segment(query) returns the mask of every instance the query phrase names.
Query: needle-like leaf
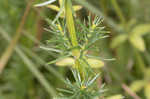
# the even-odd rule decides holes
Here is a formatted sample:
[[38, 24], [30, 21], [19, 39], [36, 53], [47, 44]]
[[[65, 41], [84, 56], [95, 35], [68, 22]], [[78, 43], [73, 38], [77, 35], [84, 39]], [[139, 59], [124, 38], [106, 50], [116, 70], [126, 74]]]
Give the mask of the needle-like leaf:
[[56, 1], [57, 0], [48, 0], [50, 1], [46, 1], [46, 2], [34, 5], [36, 7], [41, 7], [52, 3]]

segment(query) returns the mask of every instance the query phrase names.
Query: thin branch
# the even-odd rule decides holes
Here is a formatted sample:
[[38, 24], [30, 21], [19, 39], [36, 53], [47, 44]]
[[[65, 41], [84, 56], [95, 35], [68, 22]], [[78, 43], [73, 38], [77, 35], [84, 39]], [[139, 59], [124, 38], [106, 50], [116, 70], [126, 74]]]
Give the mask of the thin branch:
[[11, 56], [16, 45], [19, 40], [20, 36], [21, 38], [21, 33], [25, 23], [27, 17], [31, 8], [32, 4], [32, 2], [35, 0], [30, 0], [27, 5], [23, 16], [21, 20], [20, 24], [17, 30], [16, 29], [16, 33], [11, 42], [7, 48], [4, 53], [0, 58], [0, 72], [1, 74], [6, 65], [8, 61]]
[[122, 84], [122, 88], [131, 96], [135, 99], [141, 99], [138, 95], [131, 90], [126, 84]]

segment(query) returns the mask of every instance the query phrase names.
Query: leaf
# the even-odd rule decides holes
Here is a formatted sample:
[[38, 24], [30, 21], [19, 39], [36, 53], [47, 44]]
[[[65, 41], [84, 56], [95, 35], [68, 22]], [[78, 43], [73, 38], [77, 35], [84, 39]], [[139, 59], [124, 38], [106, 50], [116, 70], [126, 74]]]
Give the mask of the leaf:
[[144, 93], [146, 97], [146, 99], [150, 99], [150, 83], [146, 85], [144, 91]]
[[[73, 66], [75, 61], [73, 58], [69, 57], [62, 59], [56, 62], [57, 67], [58, 66], [63, 66], [61, 67], [68, 66]], [[87, 60], [88, 64], [92, 67], [90, 68], [100, 68], [104, 66], [104, 62], [100, 60], [91, 58], [88, 58]]]
[[83, 8], [81, 7], [83, 6], [78, 5], [74, 5], [76, 6], [73, 6], [73, 10], [76, 11], [77, 11]]
[[74, 61], [75, 62], [73, 58], [69, 57], [65, 58], [57, 62], [56, 63], [57, 66], [62, 66], [62, 67], [66, 66], [70, 66], [74, 65]]
[[34, 5], [36, 7], [41, 7], [52, 3], [56, 1], [57, 0], [48, 0], [50, 1], [46, 1], [46, 2]]
[[119, 94], [118, 95], [114, 95], [106, 98], [107, 99], [123, 99], [123, 96]]
[[143, 51], [141, 52], [145, 51], [145, 44], [143, 38], [139, 36], [133, 36], [133, 35], [129, 37], [129, 40], [132, 45], [140, 51]]
[[58, 6], [52, 5], [47, 5], [47, 7], [56, 11], [59, 12], [60, 8]]
[[150, 33], [150, 24], [139, 24], [141, 25], [137, 25], [134, 29], [133, 27], [133, 30], [131, 31], [132, 35], [142, 36], [148, 33]]
[[101, 74], [97, 74], [94, 78], [89, 81], [87, 86], [88, 86], [92, 85], [95, 81], [100, 75]]
[[104, 66], [104, 62], [100, 60], [92, 58], [88, 58], [87, 61], [91, 67], [92, 68], [100, 68]]
[[127, 40], [127, 35], [126, 34], [122, 34], [118, 36], [113, 39], [111, 44], [111, 48], [115, 48]]
[[64, 1], [61, 7], [60, 5], [60, 9], [52, 23], [54, 24], [58, 19], [59, 17], [63, 18], [65, 18], [61, 16], [64, 16], [64, 11], [65, 13], [64, 8]]
[[149, 80], [150, 74], [150, 68], [146, 68], [145, 75], [145, 79]]
[[60, 8], [62, 6], [63, 2], [63, 0], [59, 0], [59, 2]]
[[141, 80], [138, 80], [134, 81], [132, 84], [131, 82], [130, 88], [132, 91], [137, 92], [141, 90], [144, 86], [145, 85], [145, 81]]
[[51, 51], [59, 53], [61, 53], [63, 51], [56, 49], [43, 46], [40, 46], [40, 48], [44, 50]]
[[132, 26], [136, 24], [137, 20], [134, 18], [130, 20], [129, 21], [127, 24], [128, 27], [131, 28], [132, 28]]
[[72, 94], [73, 94], [73, 92], [69, 90], [57, 88], [57, 90], [65, 93]]
[[[60, 12], [61, 8], [62, 7], [63, 7], [63, 1], [61, 0], [59, 0], [59, 6], [61, 7], [59, 7], [55, 5], [47, 5], [47, 7], [58, 12]], [[74, 5], [76, 6], [72, 6], [74, 11], [78, 11], [79, 10], [83, 7], [79, 5]], [[64, 7], [62, 10], [60, 15], [58, 16], [61, 18], [65, 18], [65, 14]]]

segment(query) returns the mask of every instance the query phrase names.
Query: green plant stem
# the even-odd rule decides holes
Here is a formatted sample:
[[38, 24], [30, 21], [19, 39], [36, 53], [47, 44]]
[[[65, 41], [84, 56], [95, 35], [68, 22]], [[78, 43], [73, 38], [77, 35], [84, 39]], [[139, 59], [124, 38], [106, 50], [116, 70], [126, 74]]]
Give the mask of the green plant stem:
[[[71, 41], [72, 47], [77, 47], [78, 45], [78, 41], [77, 40], [75, 28], [74, 21], [72, 13], [72, 8], [71, 10], [72, 6], [71, 0], [65, 0], [65, 9], [66, 21], [69, 34], [70, 39]], [[72, 53], [75, 58], [79, 58], [80, 54], [80, 53], [79, 49], [74, 49], [72, 52]]]
[[107, 11], [108, 13], [107, 6], [107, 0], [100, 0], [100, 5], [102, 9], [105, 16], [107, 16]]
[[[67, 26], [69, 34], [70, 39], [72, 44], [72, 47], [77, 47], [78, 45], [78, 43], [76, 35], [75, 27], [74, 22], [72, 11], [72, 5], [71, 0], [65, 0], [65, 13]], [[83, 80], [85, 77], [85, 75], [82, 69], [82, 67], [79, 60], [80, 54], [80, 50], [76, 48], [74, 50], [73, 48], [72, 54], [74, 57], [76, 61], [75, 62], [75, 67], [80, 73]]]
[[70, 34], [69, 33], [71, 40], [73, 48], [74, 47], [78, 46], [78, 44], [76, 34], [74, 23], [73, 15], [72, 14], [72, 8], [71, 10], [72, 6], [71, 1], [70, 0], [66, 0], [65, 3], [65, 8], [66, 14], [65, 12], [66, 17], [66, 21], [68, 29], [68, 30]]
[[116, 0], [111, 0], [113, 6], [122, 24], [125, 25], [126, 20], [121, 10], [121, 9], [118, 4]]
[[141, 71], [144, 75], [146, 72], [146, 68], [145, 63], [144, 63], [142, 58], [139, 52], [135, 49], [134, 52], [135, 52], [135, 56], [136, 62], [138, 66], [139, 71]]

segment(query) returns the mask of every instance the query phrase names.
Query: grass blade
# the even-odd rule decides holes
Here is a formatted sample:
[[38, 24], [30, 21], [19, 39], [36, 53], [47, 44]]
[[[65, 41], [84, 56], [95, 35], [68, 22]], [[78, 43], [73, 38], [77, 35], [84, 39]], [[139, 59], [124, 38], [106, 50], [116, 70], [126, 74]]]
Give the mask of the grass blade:
[[[38, 80], [45, 89], [49, 94], [51, 96], [56, 96], [56, 93], [54, 89], [50, 84], [40, 72], [36, 67], [34, 63], [32, 61], [31, 62], [29, 58], [28, 60], [28, 58], [24, 53], [22, 50], [21, 51], [19, 47], [16, 47], [15, 50], [20, 57], [21, 57], [23, 61], [26, 65], [28, 68]], [[10, 38], [7, 33], [1, 31], [3, 30], [1, 29], [0, 28], [1, 32], [1, 33], [5, 39], [9, 42], [11, 41]]]

